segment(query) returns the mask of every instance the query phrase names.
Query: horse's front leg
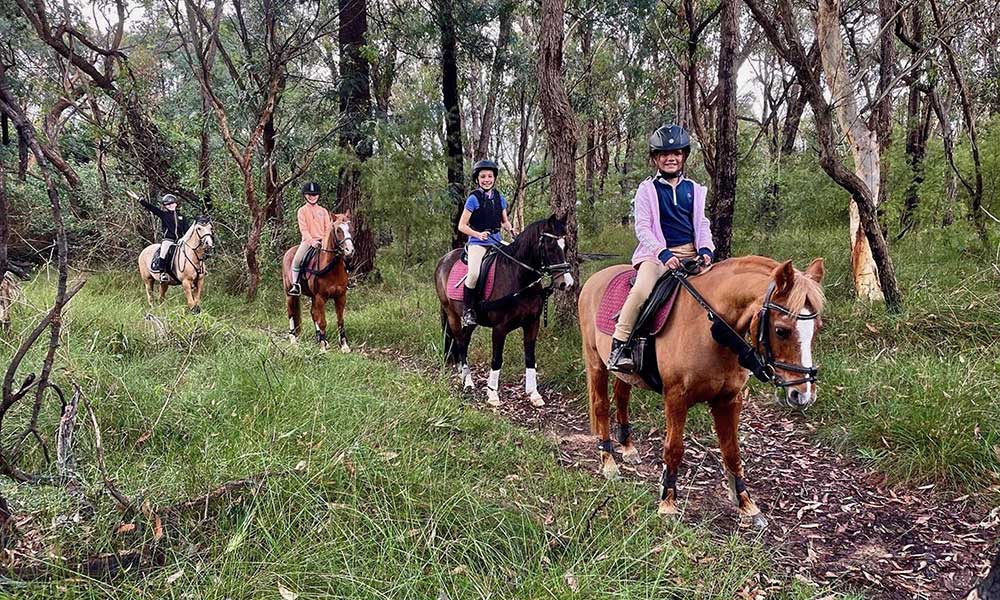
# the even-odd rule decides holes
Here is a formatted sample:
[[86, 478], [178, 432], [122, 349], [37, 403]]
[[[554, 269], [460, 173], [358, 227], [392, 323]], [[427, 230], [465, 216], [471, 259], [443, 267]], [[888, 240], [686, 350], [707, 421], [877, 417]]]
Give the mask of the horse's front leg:
[[740, 412], [742, 408], [742, 396], [738, 393], [729, 398], [711, 405], [711, 410], [720, 445], [723, 461], [728, 472], [730, 498], [737, 507], [742, 522], [748, 522], [759, 529], [767, 526], [767, 521], [762, 514], [760, 509], [750, 497], [744, 478], [737, 438]]
[[661, 494], [658, 511], [662, 515], [677, 515], [679, 512], [676, 504], [678, 496], [676, 483], [679, 467], [683, 457], [684, 445], [684, 430], [688, 408], [684, 395], [666, 386], [663, 396], [666, 434], [664, 438], [663, 453], [663, 468], [661, 482]]
[[612, 444], [610, 437], [610, 419], [608, 389], [608, 382], [609, 374], [592, 340], [588, 341], [584, 334], [583, 348], [588, 390], [591, 433], [597, 436], [597, 443], [599, 451], [601, 473], [608, 479], [615, 479], [619, 474], [619, 468], [614, 458]]
[[150, 307], [154, 306], [153, 305], [153, 281], [151, 277], [147, 277], [143, 279], [147, 297], [147, 301]]
[[525, 376], [525, 392], [529, 397], [531, 404], [535, 407], [541, 407], [545, 405], [544, 399], [538, 391], [537, 382], [537, 375], [535, 357], [535, 351], [540, 322], [537, 318], [523, 326], [524, 338]]
[[487, 384], [487, 404], [496, 407], [500, 406], [499, 391], [499, 378], [503, 360], [503, 354], [505, 342], [508, 332], [506, 328], [498, 326], [493, 328], [492, 333], [492, 351], [491, 368]]
[[191, 280], [185, 278], [182, 282], [182, 287], [184, 291], [188, 307], [191, 312], [195, 314], [200, 313], [200, 308], [195, 299], [193, 287]]
[[340, 347], [343, 353], [349, 353], [351, 349], [348, 344], [344, 322], [344, 312], [346, 304], [346, 291], [344, 293], [334, 297]]
[[165, 300], [165, 297], [169, 286], [165, 283], [161, 282], [159, 285], [159, 292], [158, 303], [162, 304]]
[[311, 307], [311, 314], [314, 324], [316, 332], [316, 338], [320, 345], [321, 351], [325, 352], [328, 348], [328, 343], [326, 333], [325, 300], [322, 296], [318, 295], [313, 297]]

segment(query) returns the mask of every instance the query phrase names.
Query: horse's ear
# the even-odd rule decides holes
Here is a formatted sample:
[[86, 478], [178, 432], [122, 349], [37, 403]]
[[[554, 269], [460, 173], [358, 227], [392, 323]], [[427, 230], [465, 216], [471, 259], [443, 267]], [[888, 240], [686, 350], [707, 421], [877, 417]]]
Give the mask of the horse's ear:
[[820, 257], [814, 259], [807, 268], [805, 275], [817, 283], [822, 283], [825, 273], [824, 259]]
[[773, 273], [773, 277], [775, 284], [775, 297], [781, 297], [785, 296], [790, 292], [794, 285], [795, 277], [795, 270], [790, 260], [784, 262], [775, 269]]

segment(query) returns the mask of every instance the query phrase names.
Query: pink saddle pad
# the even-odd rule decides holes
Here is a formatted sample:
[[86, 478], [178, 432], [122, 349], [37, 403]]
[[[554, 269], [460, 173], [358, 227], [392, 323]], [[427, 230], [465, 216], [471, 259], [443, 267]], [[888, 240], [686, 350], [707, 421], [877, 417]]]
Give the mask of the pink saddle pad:
[[[618, 315], [632, 287], [632, 278], [635, 274], [635, 270], [629, 269], [615, 276], [608, 285], [603, 295], [595, 317], [595, 323], [598, 330], [607, 335], [613, 335]], [[677, 296], [678, 288], [660, 308], [655, 317], [651, 330], [652, 335], [657, 334], [664, 325]]]
[[[463, 296], [464, 278], [468, 271], [468, 265], [460, 260], [454, 263], [449, 275], [447, 287], [447, 297], [452, 300], [463, 301]], [[490, 261], [486, 274], [486, 279], [484, 285], [482, 298], [488, 299], [493, 291], [496, 261]]]

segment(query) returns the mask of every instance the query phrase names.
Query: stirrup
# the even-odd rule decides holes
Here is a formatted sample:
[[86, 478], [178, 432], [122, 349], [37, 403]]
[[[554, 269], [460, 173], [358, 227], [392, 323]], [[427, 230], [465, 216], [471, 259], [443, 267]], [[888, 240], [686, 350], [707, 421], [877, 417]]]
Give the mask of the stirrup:
[[293, 282], [289, 287], [286, 291], [287, 296], [301, 296], [301, 288], [299, 282]]
[[608, 361], [608, 370], [628, 374], [633, 373], [635, 369], [635, 364], [632, 355], [632, 349], [631, 344], [612, 338], [612, 346]]
[[467, 308], [463, 313], [461, 321], [463, 327], [473, 326], [477, 324], [475, 313], [472, 308]]

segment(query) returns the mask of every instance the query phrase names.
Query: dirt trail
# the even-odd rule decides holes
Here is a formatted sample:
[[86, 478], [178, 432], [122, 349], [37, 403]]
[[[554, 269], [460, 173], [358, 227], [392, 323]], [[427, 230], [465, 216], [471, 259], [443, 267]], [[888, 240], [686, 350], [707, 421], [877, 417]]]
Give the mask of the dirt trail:
[[[806, 419], [750, 399], [745, 404], [739, 436], [749, 489], [770, 522], [763, 534], [764, 542], [776, 550], [775, 560], [786, 576], [841, 587], [862, 587], [870, 598], [905, 599], [962, 598], [988, 569], [994, 542], [1000, 537], [1000, 507], [984, 512], [985, 498], [968, 495], [957, 497], [935, 491], [932, 486], [910, 489], [888, 484], [883, 475], [815, 442]], [[559, 443], [559, 463], [598, 475], [596, 442], [590, 434], [588, 415], [565, 396], [547, 392], [545, 408], [535, 409], [524, 399], [521, 384], [502, 386], [503, 406], [491, 409], [476, 394], [476, 405], [485, 410], [495, 411], [516, 424], [545, 433]], [[726, 496], [721, 459], [714, 436], [694, 437], [687, 433], [685, 456], [678, 481], [684, 521], [705, 523], [721, 536], [738, 530], [736, 512]], [[646, 481], [657, 487], [661, 467], [662, 431], [655, 429], [633, 431], [643, 462], [636, 466], [619, 463], [623, 476]], [[374, 354], [394, 357], [407, 368], [416, 368], [413, 361], [387, 350]], [[484, 382], [485, 373], [479, 372], [476, 381]]]

